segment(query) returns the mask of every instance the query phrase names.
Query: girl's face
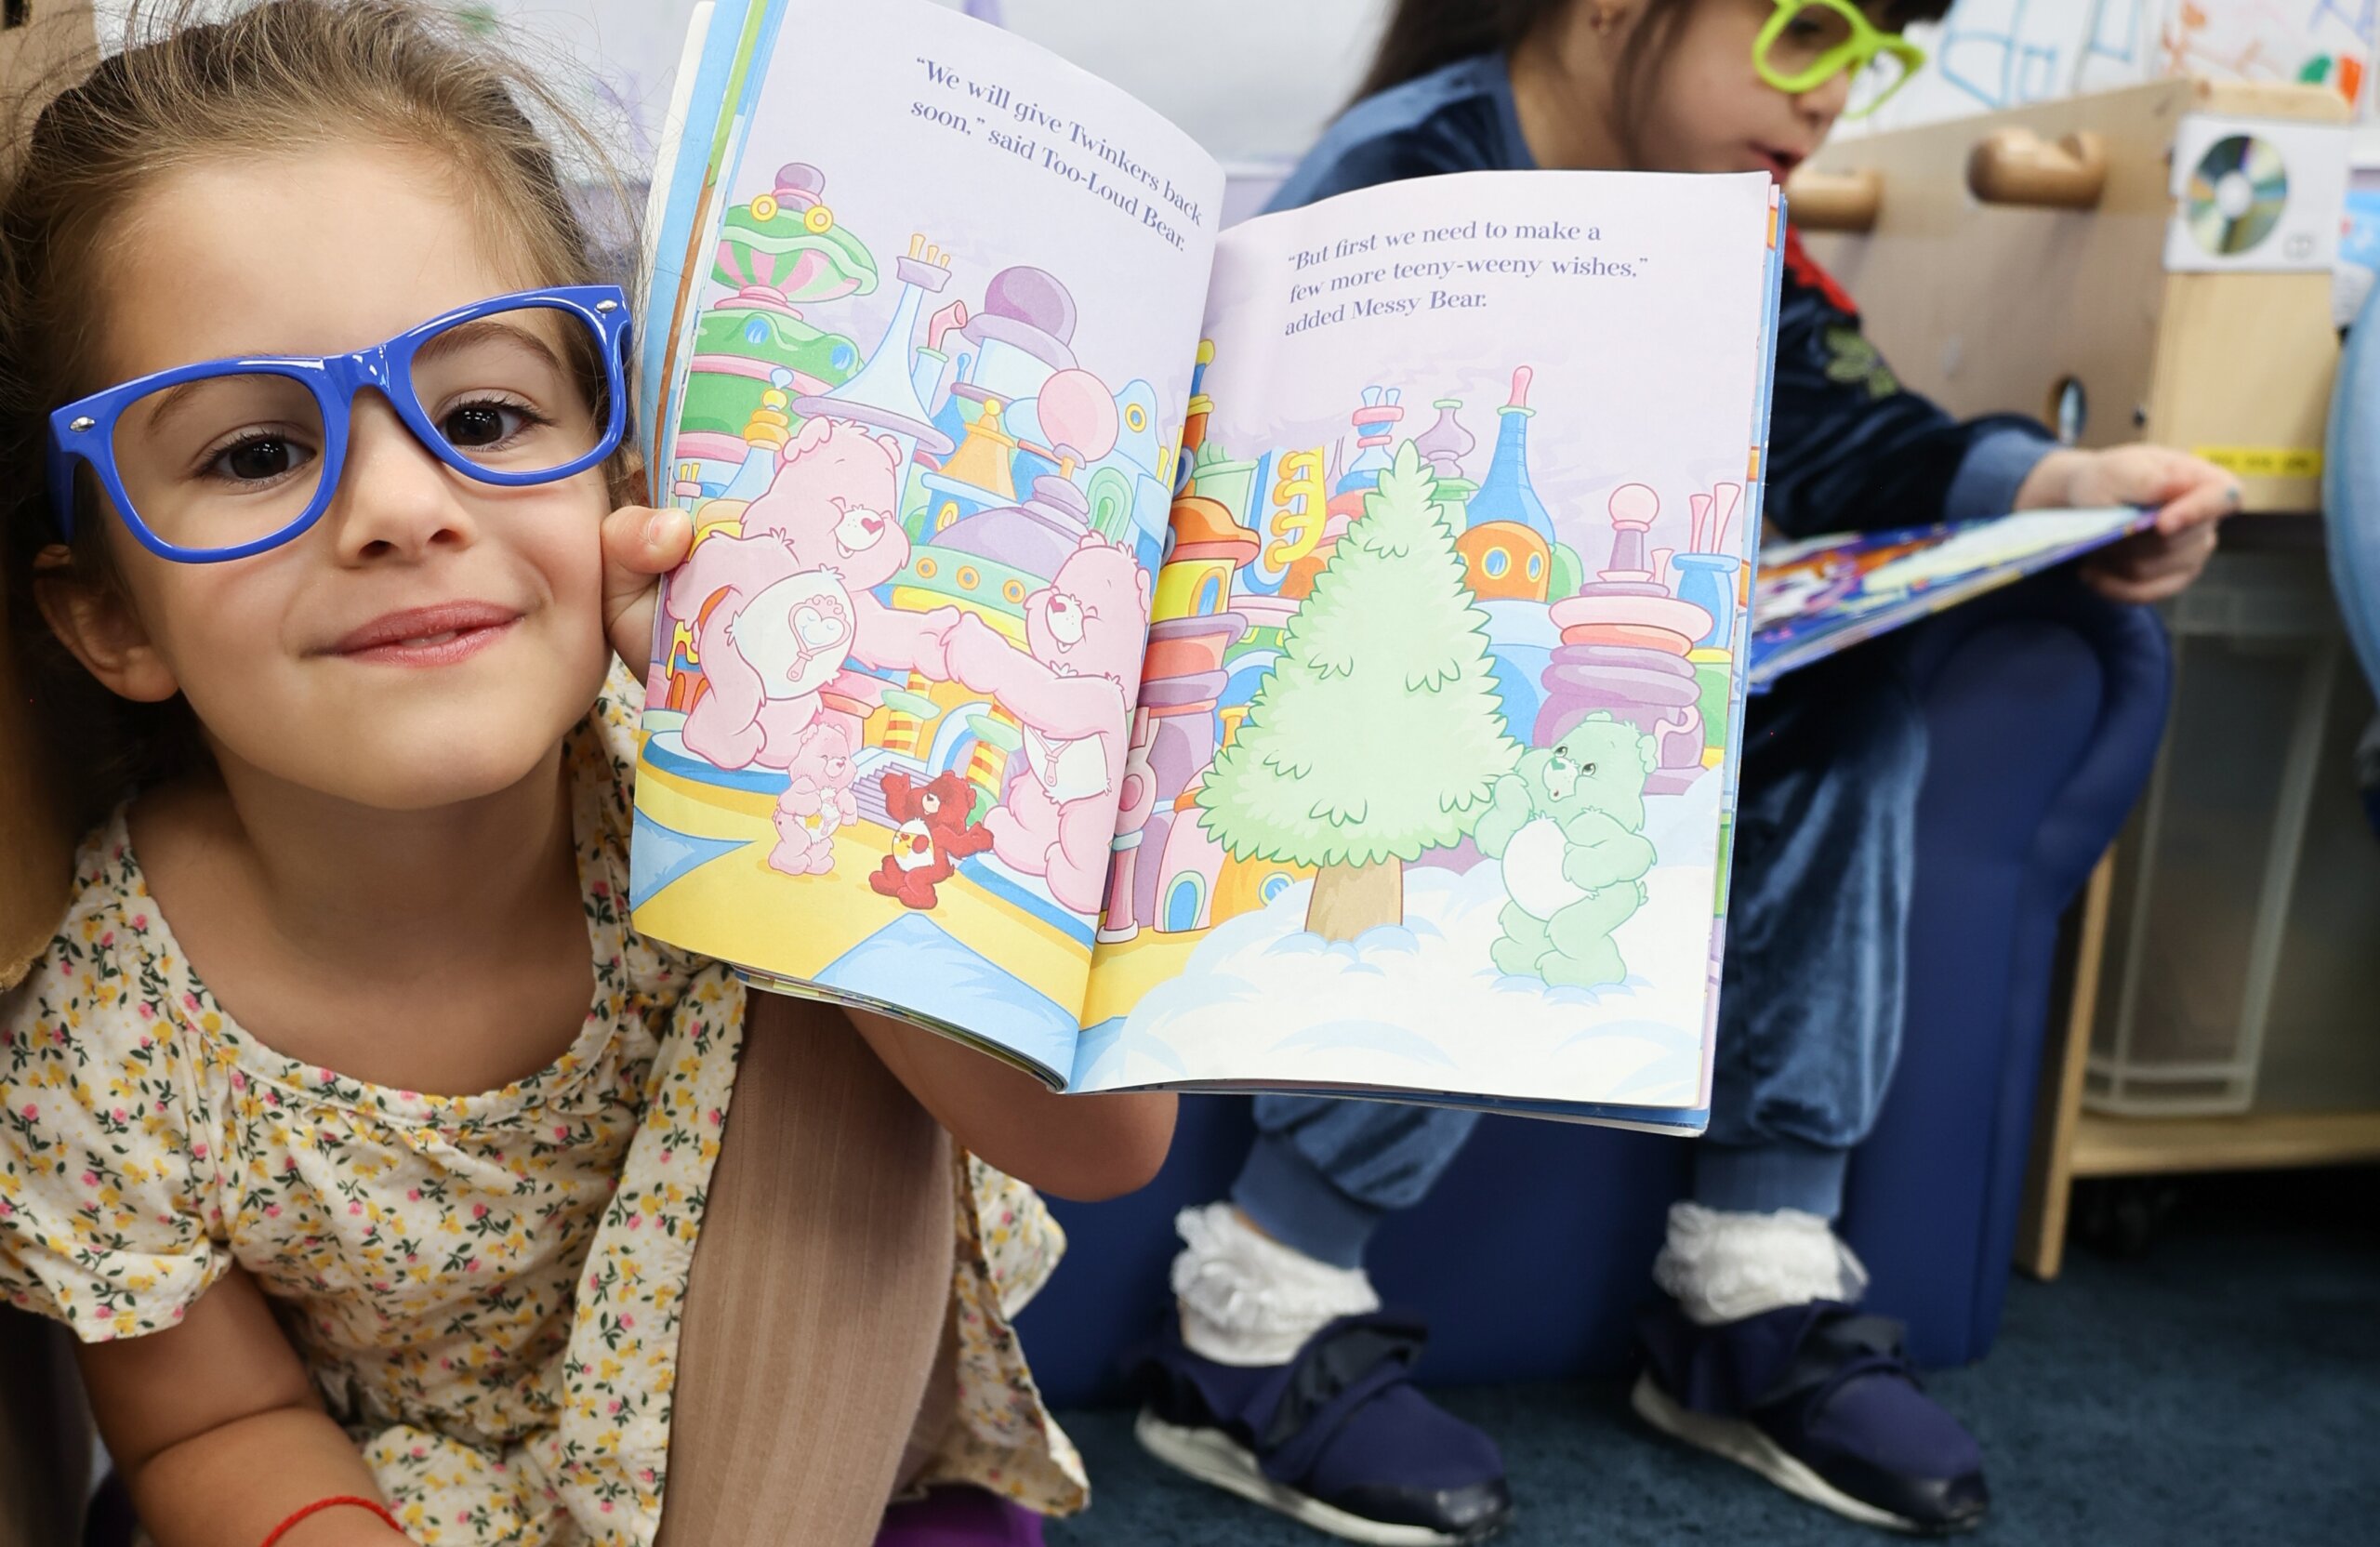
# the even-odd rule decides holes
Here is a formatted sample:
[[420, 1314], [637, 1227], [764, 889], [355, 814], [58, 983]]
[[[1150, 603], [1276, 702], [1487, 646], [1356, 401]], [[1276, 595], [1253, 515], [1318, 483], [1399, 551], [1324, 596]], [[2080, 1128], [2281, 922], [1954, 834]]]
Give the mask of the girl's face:
[[[78, 651], [116, 692], [145, 700], [185, 694], [223, 765], [375, 808], [416, 811], [494, 794], [532, 774], [592, 700], [608, 664], [601, 605], [600, 524], [610, 506], [601, 468], [549, 484], [506, 489], [476, 482], [444, 466], [412, 436], [384, 398], [367, 390], [355, 400], [343, 475], [325, 514], [296, 540], [246, 558], [201, 565], [158, 558], [110, 516], [107, 536], [130, 600], [112, 654]], [[422, 156], [375, 146], [323, 146], [280, 158], [200, 165], [167, 176], [112, 234], [97, 341], [104, 381], [119, 381], [177, 365], [241, 354], [330, 354], [375, 345], [442, 311], [536, 283], [492, 257], [484, 225], [453, 187], [454, 174]]]
[[[1767, 171], [1781, 180], [1820, 147], [1850, 99], [1851, 78], [1844, 72], [1798, 95], [1790, 95], [1765, 82], [1754, 66], [1755, 45], [1777, 9], [1774, 0], [1694, 0], [1675, 27], [1671, 46], [1637, 99], [1635, 139], [1640, 169], [1699, 173]], [[1884, 7], [1880, 4], [1861, 7], [1875, 21]]]

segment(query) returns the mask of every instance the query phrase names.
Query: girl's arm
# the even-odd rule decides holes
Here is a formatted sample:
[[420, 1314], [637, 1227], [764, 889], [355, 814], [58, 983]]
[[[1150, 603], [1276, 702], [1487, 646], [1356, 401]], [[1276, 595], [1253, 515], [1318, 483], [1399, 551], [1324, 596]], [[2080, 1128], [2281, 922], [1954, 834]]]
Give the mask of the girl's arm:
[[1078, 1201], [1095, 1201], [1135, 1190], [1154, 1179], [1170, 1148], [1178, 1100], [1170, 1091], [1062, 1096], [1048, 1090], [1038, 1079], [939, 1035], [874, 1013], [851, 1010], [850, 1017], [876, 1054], [912, 1094], [963, 1146], [990, 1165], [1043, 1192]]
[[[164, 1331], [77, 1347], [78, 1364], [102, 1438], [129, 1489], [135, 1509], [158, 1547], [256, 1547], [289, 1514], [318, 1499], [344, 1495], [381, 1498], [373, 1474], [353, 1444], [324, 1411], [301, 1363], [253, 1281], [236, 1267], [189, 1307], [181, 1323]], [[365, 1509], [342, 1507], [313, 1514], [282, 1538], [282, 1547], [395, 1547], [408, 1540]]]

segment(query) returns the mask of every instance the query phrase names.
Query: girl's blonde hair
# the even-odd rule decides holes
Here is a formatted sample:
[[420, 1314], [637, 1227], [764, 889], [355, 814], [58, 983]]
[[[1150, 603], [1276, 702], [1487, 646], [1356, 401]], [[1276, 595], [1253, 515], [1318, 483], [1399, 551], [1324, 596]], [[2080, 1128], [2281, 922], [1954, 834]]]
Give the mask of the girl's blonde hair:
[[[0, 570], [41, 727], [87, 823], [131, 790], [187, 769], [205, 752], [185, 704], [128, 705], [93, 681], [43, 627], [32, 592], [36, 558], [57, 541], [46, 478], [46, 418], [52, 408], [107, 385], [90, 376], [106, 270], [142, 191], [189, 166], [333, 144], [382, 145], [442, 163], [503, 264], [521, 270], [524, 284], [589, 284], [604, 278], [575, 200], [590, 185], [614, 194], [626, 231], [628, 204], [594, 140], [555, 93], [446, 14], [413, 0], [266, 0], [219, 20], [220, 1], [170, 0], [135, 7], [125, 48], [46, 102], [7, 168], [0, 201]], [[68, 567], [79, 583], [114, 586], [93, 489], [85, 481]], [[563, 178], [538, 119], [568, 136], [594, 173], [577, 186]], [[150, 231], [142, 239], [170, 244], [172, 232]], [[615, 493], [624, 483], [625, 460], [612, 470]]]

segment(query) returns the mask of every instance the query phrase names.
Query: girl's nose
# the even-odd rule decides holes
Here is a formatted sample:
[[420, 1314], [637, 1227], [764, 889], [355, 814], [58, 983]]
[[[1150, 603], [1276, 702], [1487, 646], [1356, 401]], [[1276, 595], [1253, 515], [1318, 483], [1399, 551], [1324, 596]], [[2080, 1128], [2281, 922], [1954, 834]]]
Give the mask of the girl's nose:
[[454, 473], [417, 441], [385, 398], [375, 392], [360, 393], [352, 406], [344, 465], [329, 513], [342, 557], [353, 562], [382, 557], [417, 558], [436, 547], [467, 547], [475, 536], [468, 508], [456, 496]]

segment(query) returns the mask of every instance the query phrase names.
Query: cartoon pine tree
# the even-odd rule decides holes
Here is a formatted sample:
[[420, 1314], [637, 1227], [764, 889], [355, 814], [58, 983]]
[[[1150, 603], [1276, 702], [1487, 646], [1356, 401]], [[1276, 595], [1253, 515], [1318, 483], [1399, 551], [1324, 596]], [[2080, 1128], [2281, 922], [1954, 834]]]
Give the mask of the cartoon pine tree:
[[1488, 803], [1493, 781], [1514, 765], [1520, 749], [1507, 733], [1490, 668], [1486, 615], [1467, 587], [1453, 535], [1434, 504], [1434, 475], [1408, 440], [1365, 499], [1365, 513], [1348, 526], [1286, 632], [1282, 654], [1264, 680], [1234, 742], [1217, 757], [1198, 794], [1205, 826], [1234, 856], [1291, 862], [1318, 867], [1305, 928], [1329, 939], [1351, 940], [1368, 928], [1402, 921], [1402, 866], [1428, 850], [1458, 843]]

